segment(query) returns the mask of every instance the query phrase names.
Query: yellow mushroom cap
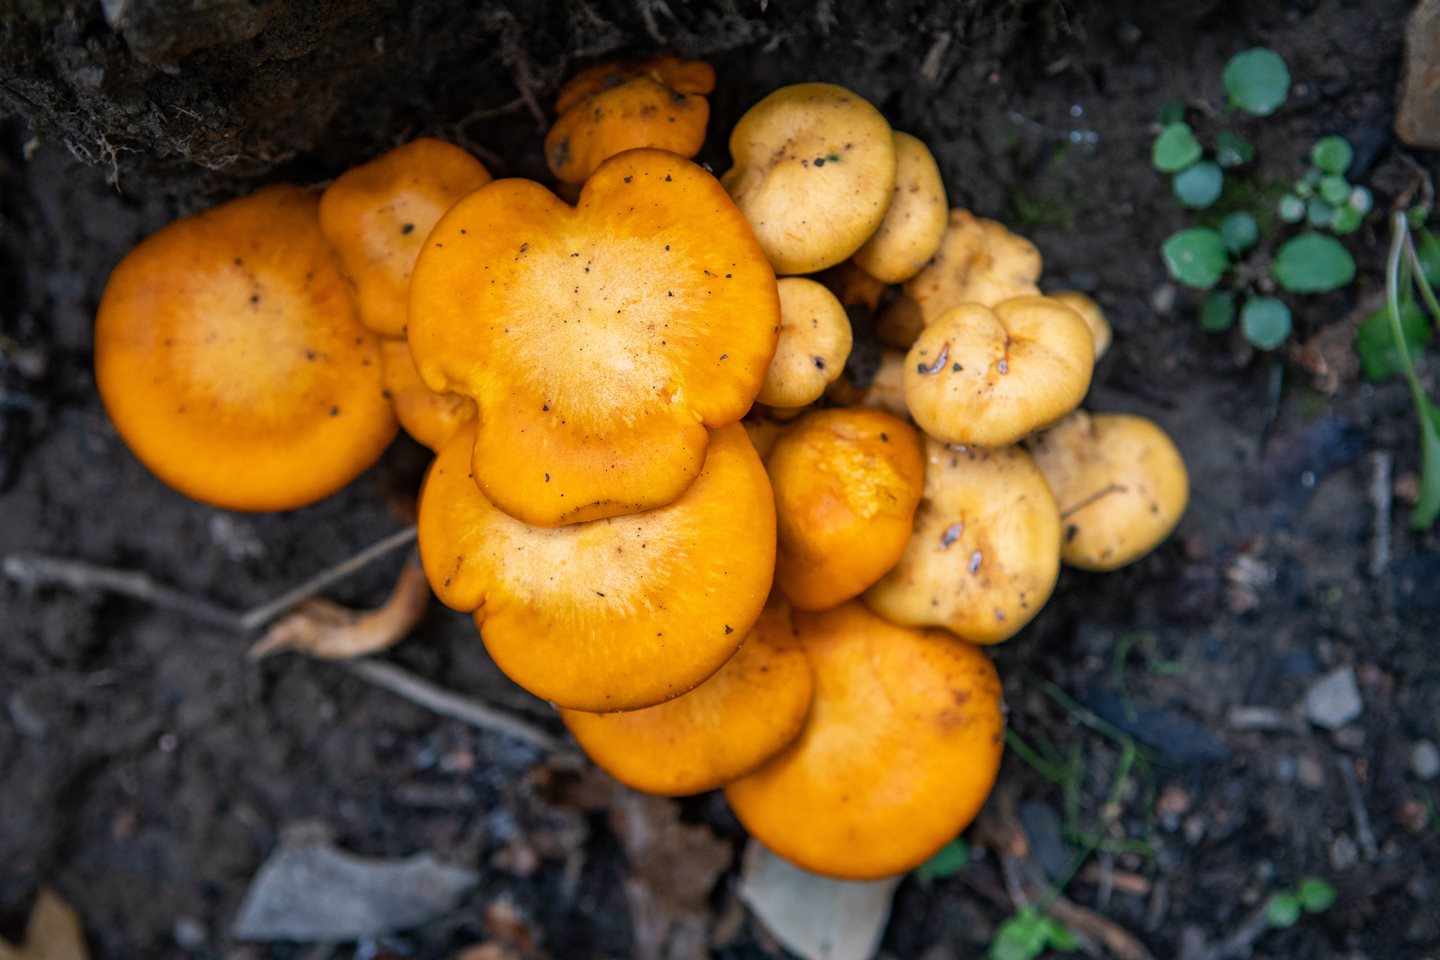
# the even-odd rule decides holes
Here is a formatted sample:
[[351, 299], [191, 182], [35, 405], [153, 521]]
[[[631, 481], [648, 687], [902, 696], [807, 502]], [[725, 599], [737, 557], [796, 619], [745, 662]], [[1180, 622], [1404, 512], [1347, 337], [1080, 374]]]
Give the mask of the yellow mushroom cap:
[[789, 277], [778, 280], [781, 320], [778, 344], [756, 400], [767, 405], [781, 407], [804, 407], [823, 395], [827, 386], [842, 374], [852, 346], [852, 331], [847, 313], [836, 297], [823, 285], [807, 278]]
[[859, 407], [812, 411], [794, 423], [777, 442], [765, 461], [776, 497], [778, 533], [776, 585], [799, 610], [827, 609], [859, 595], [895, 564], [906, 549], [923, 484], [924, 466], [920, 435], [913, 427], [887, 414]]
[[1040, 293], [1036, 285], [1042, 270], [1042, 258], [1033, 244], [994, 221], [974, 217], [967, 209], [952, 209], [939, 249], [925, 268], [904, 284], [903, 292], [877, 320], [876, 334], [883, 344], [907, 350], [922, 330], [950, 308], [962, 303], [977, 303], [993, 307], [1003, 300]]
[[1070, 566], [1093, 571], [1112, 571], [1142, 557], [1168, 537], [1180, 520], [1188, 502], [1189, 484], [1185, 463], [1170, 437], [1152, 421], [1138, 416], [1118, 414], [1090, 414], [1078, 410], [1055, 427], [1031, 438], [1027, 444], [1059, 503], [1062, 531], [1061, 560]]
[[405, 336], [410, 278], [416, 259], [431, 229], [447, 209], [465, 195], [489, 183], [492, 178], [485, 166], [463, 149], [437, 139], [422, 138], [396, 148], [339, 176], [323, 193], [320, 203], [320, 224], [326, 238], [339, 254], [346, 279], [354, 288], [362, 322], [377, 333], [391, 338]]
[[928, 438], [924, 493], [914, 521], [914, 532], [899, 563], [864, 594], [865, 602], [880, 615], [897, 624], [942, 627], [973, 643], [989, 644], [1009, 639], [1037, 614], [1051, 594], [1058, 577], [1061, 528], [1059, 509], [1043, 474], [1024, 450], [1014, 447], [993, 450], [954, 448]]
[[995, 669], [983, 652], [942, 632], [893, 626], [854, 601], [821, 613], [795, 613], [795, 625], [814, 672], [814, 700], [801, 737], [752, 774], [726, 786], [726, 798], [745, 828], [764, 845], [805, 870], [842, 879], [868, 880], [911, 870], [934, 854], [972, 821], [994, 786], [1003, 748], [1002, 692]]
[[908, 352], [903, 376], [906, 402], [917, 425], [929, 435], [947, 443], [999, 447], [1015, 443], [1033, 431], [1055, 423], [1077, 407], [1088, 390], [1094, 365], [1094, 342], [1088, 327], [1075, 311], [1046, 297], [1034, 296], [1005, 300], [992, 309], [973, 302], [952, 308], [924, 330]]
[[1047, 295], [1052, 299], [1056, 300], [1071, 308], [1085, 321], [1091, 332], [1095, 346], [1095, 357], [1097, 364], [1114, 341], [1112, 328], [1096, 301], [1082, 293], [1074, 291], [1059, 291]]
[[297, 186], [273, 186], [174, 222], [137, 245], [113, 271], [99, 306], [95, 334], [96, 374], [100, 395], [119, 433], [141, 462], [163, 481], [191, 498], [222, 508], [255, 511], [285, 510], [307, 505], [343, 487], [376, 461], [394, 436], [397, 425], [383, 392], [377, 338], [361, 324], [352, 295], [320, 230], [315, 196]]
[[401, 427], [413, 438], [436, 453], [457, 434], [471, 425], [477, 414], [473, 400], [455, 393], [435, 393], [421, 380], [414, 366], [408, 344], [404, 339], [382, 338], [380, 342], [383, 383]]
[[739, 424], [714, 431], [701, 473], [676, 502], [639, 514], [550, 528], [529, 526], [493, 506], [471, 479], [470, 437], [462, 433], [441, 451], [422, 488], [419, 507], [419, 546], [425, 571], [439, 599], [456, 610], [473, 611], [486, 646], [500, 669], [529, 692], [565, 708], [602, 712], [652, 706], [691, 690], [729, 660], [762, 611], [773, 577], [775, 534], [774, 500], [764, 468]]
[[742, 421], [742, 425], [761, 459], [767, 456], [779, 438], [788, 427], [788, 422], [782, 422], [766, 415], [763, 407], [752, 410]]
[[717, 673], [688, 693], [654, 707], [622, 713], [597, 714], [563, 709], [560, 714], [574, 738], [596, 764], [625, 785], [648, 793], [672, 796], [691, 795], [714, 789], [747, 774], [797, 738], [802, 728], [812, 699], [813, 683], [808, 658], [793, 638], [789, 609], [782, 604], [772, 604], [763, 614], [738, 651]]
[[721, 178], [748, 220], [777, 274], [807, 274], [840, 263], [860, 248], [882, 223], [897, 175], [892, 131], [884, 117], [867, 100], [842, 87], [817, 82], [782, 87], [752, 106], [735, 126], [729, 142], [734, 167]]
[[538, 184], [523, 180], [499, 180], [456, 204], [436, 226], [415, 268], [408, 337], [419, 374], [434, 391], [455, 391], [478, 401], [480, 420], [473, 462], [476, 481], [495, 505], [528, 524], [551, 526], [628, 514], [667, 504], [681, 495], [702, 467], [709, 428], [735, 423], [750, 409], [775, 351], [780, 315], [775, 277], [743, 218], [713, 176], [679, 156], [649, 149], [628, 151], [606, 161], [585, 185], [577, 208], [566, 205]]
[[896, 159], [896, 180], [886, 214], [875, 234], [853, 255], [854, 262], [872, 276], [885, 283], [899, 283], [914, 277], [937, 252], [947, 228], [948, 208], [943, 182], [936, 161], [927, 146], [915, 136], [897, 131], [893, 134]]

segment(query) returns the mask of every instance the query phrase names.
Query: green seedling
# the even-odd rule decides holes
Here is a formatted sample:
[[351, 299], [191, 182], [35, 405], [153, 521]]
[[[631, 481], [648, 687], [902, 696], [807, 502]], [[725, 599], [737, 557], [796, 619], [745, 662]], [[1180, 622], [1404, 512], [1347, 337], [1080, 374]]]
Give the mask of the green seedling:
[[988, 960], [1035, 960], [1049, 951], [1070, 953], [1079, 949], [1079, 943], [1069, 929], [1061, 922], [1043, 912], [1036, 905], [1028, 905], [1006, 920], [999, 927], [987, 953]]
[[913, 871], [922, 887], [929, 888], [934, 881], [948, 879], [960, 873], [969, 864], [970, 852], [968, 844], [962, 839], [956, 838]]
[[[1355, 264], [1349, 252], [1331, 234], [1348, 234], [1361, 226], [1374, 201], [1369, 190], [1344, 178], [1353, 161], [1353, 150], [1343, 138], [1328, 135], [1317, 142], [1311, 152], [1311, 167], [1278, 200], [1249, 186], [1235, 188], [1227, 202], [1226, 186], [1255, 158], [1253, 145], [1228, 126], [1215, 132], [1209, 153], [1187, 120], [1184, 104], [1173, 100], [1161, 109], [1162, 128], [1152, 147], [1152, 165], [1172, 177], [1172, 191], [1179, 205], [1194, 211], [1216, 210], [1219, 214], [1176, 232], [1163, 243], [1161, 253], [1170, 276], [1182, 285], [1210, 292], [1200, 306], [1199, 317], [1203, 330], [1221, 333], [1237, 325], [1250, 344], [1266, 351], [1280, 347], [1292, 331], [1291, 306], [1274, 295], [1274, 287], [1287, 294], [1315, 294], [1342, 288], [1355, 278]], [[1229, 115], [1270, 116], [1287, 101], [1291, 76], [1282, 58], [1272, 51], [1257, 47], [1234, 56], [1223, 73]], [[1265, 236], [1272, 203], [1275, 217], [1283, 224], [1308, 225], [1311, 230], [1285, 239]]]
[[1266, 906], [1266, 920], [1272, 928], [1283, 929], [1294, 926], [1304, 913], [1319, 914], [1329, 908], [1336, 900], [1337, 892], [1334, 886], [1319, 877], [1306, 878], [1294, 891], [1279, 891], [1272, 895]]

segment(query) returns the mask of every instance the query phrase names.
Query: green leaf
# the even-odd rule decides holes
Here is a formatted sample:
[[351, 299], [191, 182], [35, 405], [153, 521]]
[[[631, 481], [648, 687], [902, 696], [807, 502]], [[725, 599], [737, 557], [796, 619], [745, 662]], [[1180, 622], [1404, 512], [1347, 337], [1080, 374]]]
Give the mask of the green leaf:
[[1304, 200], [1299, 196], [1292, 194], [1287, 194], [1280, 199], [1277, 206], [1277, 212], [1281, 220], [1287, 223], [1298, 223], [1306, 217], [1306, 205]]
[[1311, 160], [1317, 168], [1328, 174], [1344, 174], [1353, 160], [1353, 152], [1349, 143], [1342, 137], [1331, 135], [1318, 140], [1312, 149]]
[[1198, 161], [1202, 155], [1202, 149], [1188, 125], [1182, 122], [1165, 126], [1154, 142], [1152, 149], [1152, 163], [1156, 170], [1166, 173], [1177, 173]]
[[1201, 305], [1199, 318], [1202, 329], [1211, 332], [1224, 332], [1233, 326], [1237, 311], [1235, 293], [1228, 291], [1214, 291], [1209, 294]]
[[927, 886], [935, 880], [947, 879], [959, 873], [969, 864], [969, 848], [965, 841], [957, 838], [949, 843], [914, 871], [920, 882]]
[[1285, 290], [1297, 293], [1320, 293], [1337, 289], [1351, 282], [1355, 275], [1355, 263], [1349, 252], [1335, 238], [1317, 233], [1308, 233], [1291, 239], [1279, 246], [1270, 273]]
[[1241, 312], [1242, 331], [1247, 341], [1260, 350], [1273, 350], [1285, 341], [1292, 328], [1291, 312], [1281, 300], [1269, 297], [1253, 297], [1247, 301]]
[[1171, 277], [1183, 284], [1194, 288], [1207, 289], [1214, 286], [1229, 268], [1230, 262], [1225, 242], [1219, 233], [1207, 228], [1188, 228], [1171, 235], [1162, 246], [1162, 254]]
[[1258, 224], [1250, 214], [1242, 211], [1229, 214], [1220, 223], [1219, 230], [1231, 252], [1238, 255], [1252, 248], [1258, 240], [1259, 234]]
[[1440, 515], [1440, 408], [1425, 398], [1425, 415], [1420, 417], [1421, 437], [1421, 472], [1420, 495], [1411, 520], [1412, 528], [1419, 530], [1428, 530]]
[[[1365, 379], [1375, 382], [1387, 381], [1400, 373], [1402, 369], [1387, 312], [1388, 307], [1381, 307], [1367, 316], [1357, 329], [1355, 345]], [[1424, 348], [1434, 336], [1434, 329], [1422, 309], [1411, 299], [1400, 304], [1400, 321], [1401, 333], [1412, 356]]]
[[1049, 931], [1045, 923], [1045, 919], [1033, 905], [1023, 908], [1013, 916], [1002, 923], [997, 930], [987, 955], [990, 960], [1034, 960], [1043, 954], [1049, 942]]
[[1416, 205], [1409, 208], [1406, 212], [1406, 217], [1408, 225], [1414, 230], [1418, 231], [1424, 227], [1428, 219], [1428, 211], [1424, 206]]
[[1080, 944], [1069, 928], [1063, 923], [1052, 918], [1048, 925], [1048, 944], [1051, 949], [1061, 952], [1073, 952], [1079, 949]]
[[1433, 287], [1440, 286], [1440, 241], [1431, 231], [1424, 229], [1418, 229], [1413, 237], [1421, 270], [1427, 280]]
[[1319, 194], [1325, 201], [1333, 206], [1339, 206], [1348, 203], [1352, 186], [1344, 177], [1336, 175], [1330, 175], [1323, 178], [1319, 184]]
[[1266, 912], [1266, 920], [1272, 928], [1282, 929], [1291, 927], [1299, 920], [1301, 913], [1301, 906], [1298, 898], [1293, 893], [1278, 893], [1273, 895], [1267, 903]]
[[1319, 198], [1312, 198], [1307, 205], [1307, 222], [1313, 227], [1320, 229], [1328, 228], [1332, 223], [1335, 213], [1335, 208], [1325, 201]]
[[1334, 210], [1329, 226], [1332, 231], [1339, 235], [1347, 235], [1356, 231], [1363, 224], [1364, 214], [1347, 204]]
[[1222, 79], [1231, 105], [1258, 116], [1268, 116], [1281, 106], [1288, 97], [1290, 82], [1289, 71], [1283, 59], [1273, 51], [1265, 48], [1254, 48], [1238, 54], [1229, 61], [1224, 70]]
[[1223, 188], [1224, 176], [1219, 165], [1209, 161], [1194, 164], [1175, 176], [1173, 182], [1173, 189], [1176, 197], [1183, 206], [1193, 209], [1201, 209], [1211, 206], [1219, 197]]
[[1158, 113], [1158, 121], [1163, 127], [1184, 122], [1186, 109], [1183, 101], [1178, 99], [1170, 99], [1162, 104]]
[[1323, 912], [1335, 902], [1337, 895], [1335, 887], [1321, 878], [1312, 877], [1304, 880], [1297, 891], [1299, 901], [1306, 912], [1313, 913]]
[[1249, 142], [1239, 135], [1227, 130], [1223, 130], [1216, 136], [1215, 143], [1216, 158], [1221, 167], [1228, 168], [1241, 166], [1251, 161], [1255, 153], [1254, 147]]

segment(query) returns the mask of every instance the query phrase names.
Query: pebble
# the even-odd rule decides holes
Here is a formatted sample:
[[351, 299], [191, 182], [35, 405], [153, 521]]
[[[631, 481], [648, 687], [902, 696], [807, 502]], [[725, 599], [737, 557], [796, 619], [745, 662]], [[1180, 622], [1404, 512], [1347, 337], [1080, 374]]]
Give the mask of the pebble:
[[1346, 834], [1340, 834], [1334, 838], [1330, 846], [1329, 858], [1332, 869], [1338, 872], [1353, 866], [1359, 862], [1359, 849], [1355, 841]]
[[1432, 742], [1428, 740], [1421, 740], [1414, 745], [1411, 752], [1410, 763], [1411, 769], [1416, 778], [1422, 782], [1428, 782], [1440, 776], [1440, 749]]
[[1306, 716], [1313, 724], [1329, 730], [1337, 730], [1359, 717], [1363, 711], [1364, 707], [1353, 667], [1343, 667], [1326, 675], [1311, 685], [1305, 697], [1304, 706]]
[[1440, 59], [1440, 3], [1435, 0], [1424, 0], [1416, 5], [1407, 25], [1404, 64], [1404, 82], [1395, 120], [1395, 130], [1400, 139], [1407, 144], [1432, 149], [1440, 147], [1440, 99], [1434, 96], [1433, 78]]
[[184, 950], [191, 951], [198, 951], [206, 945], [207, 933], [205, 926], [196, 918], [188, 916], [180, 916], [173, 924], [172, 935], [177, 945]]

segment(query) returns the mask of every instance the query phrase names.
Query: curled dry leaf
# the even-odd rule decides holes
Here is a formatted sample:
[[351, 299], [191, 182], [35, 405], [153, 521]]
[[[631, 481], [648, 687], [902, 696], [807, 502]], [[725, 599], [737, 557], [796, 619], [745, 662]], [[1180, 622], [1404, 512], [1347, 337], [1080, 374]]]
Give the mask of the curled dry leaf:
[[42, 889], [28, 918], [23, 944], [15, 946], [0, 939], [0, 960], [88, 960], [89, 954], [85, 942], [82, 924], [76, 912], [50, 889]]
[[314, 598], [305, 601], [276, 623], [248, 652], [253, 660], [281, 651], [293, 650], [324, 659], [346, 659], [386, 650], [408, 634], [419, 621], [428, 606], [431, 594], [423, 569], [413, 559], [405, 565], [388, 600], [381, 608], [365, 611], [357, 611], [324, 599]]

